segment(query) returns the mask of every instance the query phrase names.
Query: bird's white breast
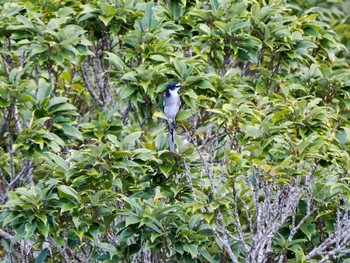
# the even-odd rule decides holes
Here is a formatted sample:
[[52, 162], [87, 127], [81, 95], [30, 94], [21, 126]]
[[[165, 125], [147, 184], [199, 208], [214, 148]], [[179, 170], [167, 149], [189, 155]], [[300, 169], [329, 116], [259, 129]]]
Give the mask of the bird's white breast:
[[177, 90], [170, 90], [170, 94], [172, 94], [168, 97], [166, 97], [164, 105], [164, 113], [167, 117], [169, 122], [174, 122], [176, 116], [179, 110], [180, 106], [181, 103], [180, 98], [177, 92]]

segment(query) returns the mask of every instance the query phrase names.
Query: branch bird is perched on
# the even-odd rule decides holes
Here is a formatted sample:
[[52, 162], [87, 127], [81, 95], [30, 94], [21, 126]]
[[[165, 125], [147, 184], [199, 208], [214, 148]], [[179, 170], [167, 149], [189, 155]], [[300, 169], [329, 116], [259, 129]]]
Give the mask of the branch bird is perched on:
[[165, 96], [163, 104], [164, 108], [164, 114], [166, 115], [168, 123], [169, 133], [169, 142], [170, 152], [174, 152], [175, 147], [174, 146], [174, 128], [176, 116], [179, 110], [181, 103], [178, 93], [179, 88], [180, 90], [181, 84], [176, 82], [170, 82], [166, 87], [166, 96]]

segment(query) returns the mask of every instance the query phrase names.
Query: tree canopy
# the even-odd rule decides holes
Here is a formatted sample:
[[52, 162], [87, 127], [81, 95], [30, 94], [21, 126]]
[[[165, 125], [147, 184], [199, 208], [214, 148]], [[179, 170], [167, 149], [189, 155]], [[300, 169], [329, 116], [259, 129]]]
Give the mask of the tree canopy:
[[[260, 262], [350, 262], [350, 156], [350, 55], [350, 2], [343, 0], [210, 0], [206, 1], [182, 0], [95, 0], [91, 1], [19, 0], [9, 2], [0, 0], [0, 235], [0, 258], [5, 262]], [[176, 139], [177, 153], [171, 153], [168, 148], [166, 122], [162, 107], [165, 85], [172, 81], [181, 82], [182, 107], [177, 117]]]

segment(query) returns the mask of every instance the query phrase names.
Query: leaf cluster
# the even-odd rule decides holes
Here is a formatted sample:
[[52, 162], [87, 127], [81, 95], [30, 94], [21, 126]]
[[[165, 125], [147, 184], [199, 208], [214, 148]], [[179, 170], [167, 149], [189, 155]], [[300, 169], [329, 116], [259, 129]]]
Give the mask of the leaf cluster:
[[[186, 262], [267, 262], [349, 260], [349, 142], [350, 138], [349, 103], [349, 3], [339, 1], [303, 1], [285, 0], [257, 1], [253, 0], [233, 1], [224, 0], [196, 1], [189, 0], [157, 1], [96, 0], [92, 1], [0, 1], [0, 195], [1, 207], [0, 226], [7, 234], [0, 233], [0, 258], [8, 261], [9, 254], [21, 259], [25, 252], [17, 247], [25, 242], [31, 260], [53, 262], [58, 258], [67, 262], [154, 262], [163, 261]], [[176, 154], [168, 151], [165, 117], [161, 112], [163, 92], [169, 81], [179, 81], [184, 85], [180, 92], [183, 105], [177, 117]]]

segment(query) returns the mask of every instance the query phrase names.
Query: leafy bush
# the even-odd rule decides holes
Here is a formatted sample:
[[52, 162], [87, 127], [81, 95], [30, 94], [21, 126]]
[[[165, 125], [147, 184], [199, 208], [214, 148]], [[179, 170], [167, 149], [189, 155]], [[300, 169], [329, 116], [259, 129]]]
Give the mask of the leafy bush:
[[[317, 262], [349, 260], [350, 247], [349, 188], [348, 184], [350, 127], [349, 108], [349, 4], [338, 1], [268, 1], [186, 1], [182, 0], [166, 1], [29, 1], [0, 2], [0, 109], [0, 136], [1, 258], [6, 262], [53, 262], [58, 260], [68, 262], [156, 262], [163, 261], [186, 262]], [[166, 84], [173, 80], [182, 82], [181, 97], [184, 104], [177, 117], [176, 141], [178, 153], [169, 153], [162, 104], [163, 92]]]

